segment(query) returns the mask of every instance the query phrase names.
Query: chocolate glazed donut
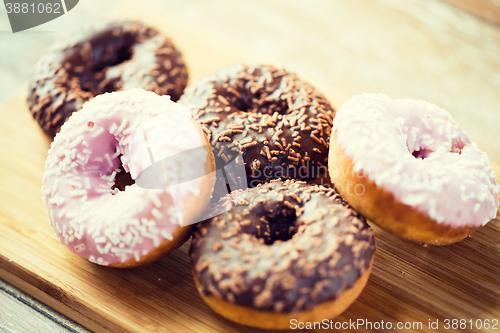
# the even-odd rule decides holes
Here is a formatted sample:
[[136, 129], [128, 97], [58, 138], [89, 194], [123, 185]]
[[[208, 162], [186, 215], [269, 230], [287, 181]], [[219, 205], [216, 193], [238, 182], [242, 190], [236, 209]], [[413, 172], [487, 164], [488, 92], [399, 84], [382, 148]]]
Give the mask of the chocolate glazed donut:
[[[234, 321], [250, 326], [279, 329], [290, 328], [290, 320], [312, 321], [335, 317], [344, 311], [358, 297], [365, 285], [370, 274], [375, 248], [375, 241], [372, 230], [361, 215], [355, 211], [333, 190], [318, 185], [310, 186], [294, 180], [273, 180], [249, 190], [243, 203], [218, 216], [198, 224], [194, 233], [190, 253], [194, 275], [201, 296], [213, 310]], [[230, 194], [220, 201], [219, 205], [231, 205]]]
[[241, 65], [223, 69], [189, 86], [179, 101], [185, 105], [193, 105], [193, 116], [202, 127], [213, 147], [215, 155], [227, 161], [232, 159], [235, 153], [242, 152], [249, 187], [253, 187], [270, 179], [285, 178], [304, 180], [314, 180], [327, 174], [327, 166], [330, 132], [335, 112], [328, 101], [314, 87], [298, 78], [295, 74], [270, 66], [249, 67]]
[[73, 112], [79, 110], [85, 102], [102, 93], [137, 88], [141, 88], [152, 91], [160, 95], [170, 95], [173, 101], [178, 100], [187, 83], [187, 70], [180, 53], [175, 48], [171, 41], [156, 30], [137, 22], [127, 21], [120, 21], [111, 23], [96, 23], [88, 29], [71, 35], [54, 43], [37, 61], [29, 86], [28, 105], [33, 116], [48, 135], [54, 137], [60, 127]]

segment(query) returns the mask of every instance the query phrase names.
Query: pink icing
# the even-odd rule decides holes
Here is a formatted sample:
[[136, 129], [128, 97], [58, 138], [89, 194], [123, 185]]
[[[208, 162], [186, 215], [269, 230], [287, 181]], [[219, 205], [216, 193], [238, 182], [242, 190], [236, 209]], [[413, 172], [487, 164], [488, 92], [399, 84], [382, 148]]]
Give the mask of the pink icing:
[[[152, 188], [159, 185], [167, 186], [172, 198], [179, 222], [183, 226], [201, 221], [196, 217], [186, 219], [183, 212], [189, 210], [194, 203], [186, 198], [190, 195], [200, 196], [200, 189], [204, 186], [214, 187], [215, 179], [215, 172], [209, 172], [204, 162], [209, 159], [207, 147], [209, 144], [205, 137], [201, 137], [202, 130], [191, 116], [191, 112], [181, 105], [181, 108], [154, 118], [144, 123], [131, 134], [132, 139], [128, 145], [131, 157], [130, 164], [130, 171], [132, 178], [136, 180], [139, 187]], [[151, 171], [146, 169], [154, 164], [159, 166]]]
[[[98, 96], [83, 106], [82, 110], [74, 113], [62, 127], [51, 145], [45, 167], [42, 190], [50, 222], [58, 239], [76, 253], [90, 261], [103, 265], [107, 265], [134, 259], [138, 260], [165, 240], [172, 240], [172, 234], [180, 226], [172, 196], [167, 189], [144, 189], [135, 184], [126, 187], [124, 191], [113, 189], [116, 174], [119, 170], [121, 160], [124, 170], [129, 172], [131, 167], [140, 163], [136, 160], [144, 160], [142, 155], [131, 156], [129, 152], [132, 133], [144, 123], [155, 117], [170, 112], [173, 116], [180, 106], [171, 101], [169, 96], [159, 96], [153, 93], [138, 89], [127, 91], [110, 93]], [[179, 130], [169, 133], [173, 136], [181, 136], [183, 127], [179, 125]], [[132, 173], [135, 178], [138, 174], [137, 170]], [[199, 144], [204, 144], [198, 135]]]
[[466, 134], [445, 110], [431, 103], [410, 99], [391, 99], [383, 94], [364, 94], [355, 96], [344, 104], [337, 112], [334, 122], [333, 129], [337, 136], [337, 141], [348, 157], [352, 159], [355, 172], [363, 171], [377, 185], [390, 192], [403, 203], [408, 205], [438, 222], [453, 226], [480, 226], [495, 218], [499, 204], [498, 198], [499, 188], [487, 154], [479, 150], [476, 144], [470, 141]]

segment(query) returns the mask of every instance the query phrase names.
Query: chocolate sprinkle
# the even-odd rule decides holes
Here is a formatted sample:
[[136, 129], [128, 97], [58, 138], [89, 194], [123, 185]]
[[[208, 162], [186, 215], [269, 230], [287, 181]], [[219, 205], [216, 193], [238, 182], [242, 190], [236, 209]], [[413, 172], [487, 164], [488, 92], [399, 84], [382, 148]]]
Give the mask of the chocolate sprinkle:
[[178, 100], [187, 84], [188, 73], [180, 53], [169, 39], [162, 35], [155, 29], [134, 21], [119, 21], [111, 23], [97, 23], [84, 30], [72, 34], [56, 42], [39, 57], [30, 80], [29, 88], [28, 105], [33, 116], [48, 135], [54, 137], [68, 117], [75, 111], [79, 110], [83, 104], [97, 95], [108, 92], [138, 88], [153, 91], [160, 95], [170, 95], [173, 101]]
[[[194, 273], [200, 284], [200, 294], [216, 296], [228, 302], [264, 311], [289, 313], [311, 309], [324, 302], [334, 300], [355, 284], [362, 274], [368, 270], [375, 251], [375, 241], [372, 230], [361, 215], [355, 211], [334, 191], [321, 186], [307, 186], [305, 182], [274, 180], [249, 190], [245, 198], [249, 202], [248, 206], [237, 205], [225, 213], [198, 224], [194, 233], [190, 253]], [[229, 195], [221, 199], [219, 205], [230, 208], [233, 204]], [[238, 215], [244, 218], [240, 221], [231, 218]], [[224, 255], [220, 256], [220, 249], [224, 249]]]
[[[185, 105], [194, 105], [193, 116], [202, 127], [214, 148], [216, 156], [220, 147], [237, 148], [236, 152], [242, 151], [249, 186], [253, 187], [270, 179], [287, 178], [302, 180], [313, 180], [322, 174], [327, 173], [327, 169], [316, 163], [316, 161], [327, 161], [331, 128], [335, 111], [325, 97], [309, 84], [301, 80], [293, 73], [271, 66], [256, 66], [250, 67], [240, 65], [223, 69], [189, 86], [179, 101]], [[327, 122], [322, 122], [323, 117]]]

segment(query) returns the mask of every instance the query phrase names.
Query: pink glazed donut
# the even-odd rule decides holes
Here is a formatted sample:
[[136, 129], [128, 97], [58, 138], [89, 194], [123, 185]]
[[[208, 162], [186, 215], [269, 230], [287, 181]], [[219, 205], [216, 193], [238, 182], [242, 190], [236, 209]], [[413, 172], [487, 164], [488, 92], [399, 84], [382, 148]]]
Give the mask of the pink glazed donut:
[[[193, 166], [205, 169], [202, 173], [208, 174], [214, 171], [213, 159], [208, 142], [201, 129], [191, 117], [188, 109], [171, 101], [169, 96], [161, 96], [139, 89], [129, 91], [109, 93], [98, 96], [84, 105], [80, 112], [75, 112], [63, 126], [52, 144], [46, 161], [43, 179], [43, 196], [50, 222], [58, 239], [72, 251], [94, 263], [106, 266], [128, 268], [143, 265], [157, 260], [186, 241], [190, 235], [191, 227], [187, 226], [202, 212], [209, 201], [213, 185], [213, 177], [202, 177], [188, 183], [188, 190], [178, 185], [174, 188], [144, 188], [133, 182], [122, 190], [116, 179], [118, 174], [130, 173], [130, 178], [135, 181], [150, 164], [146, 143], [147, 139], [145, 129], [149, 129], [150, 138], [162, 131], [166, 137], [149, 143], [156, 157], [164, 158], [200, 146], [205, 148], [197, 150], [196, 163], [189, 161]], [[171, 168], [167, 171], [171, 177], [181, 173]]]
[[334, 121], [329, 158], [329, 171], [331, 179], [339, 193], [358, 211], [370, 220], [395, 235], [417, 242], [439, 245], [446, 245], [460, 240], [495, 218], [499, 204], [498, 198], [499, 188], [487, 154], [479, 150], [476, 144], [472, 142], [447, 111], [431, 103], [410, 99], [391, 99], [383, 94], [363, 94], [354, 96], [339, 109]]

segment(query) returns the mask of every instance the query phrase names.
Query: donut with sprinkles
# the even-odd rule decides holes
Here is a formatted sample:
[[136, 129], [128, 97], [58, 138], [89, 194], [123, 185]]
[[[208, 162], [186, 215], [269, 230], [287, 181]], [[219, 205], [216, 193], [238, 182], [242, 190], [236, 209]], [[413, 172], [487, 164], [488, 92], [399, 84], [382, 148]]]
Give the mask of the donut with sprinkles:
[[357, 210], [367, 218], [394, 235], [420, 243], [436, 245], [447, 245], [461, 240], [496, 217], [499, 204], [498, 194], [500, 189], [486, 153], [482, 152], [446, 110], [425, 101], [410, 99], [392, 99], [384, 94], [369, 94], [365, 93], [348, 100], [338, 111], [332, 131], [329, 165], [331, 179], [339, 193]]
[[193, 106], [193, 116], [202, 127], [211, 143], [215, 156], [226, 162], [236, 154], [242, 151], [248, 185], [252, 187], [272, 179], [287, 178], [310, 181], [318, 180], [327, 175], [329, 140], [335, 111], [325, 97], [312, 86], [286, 70], [267, 65], [257, 66], [236, 65], [232, 67], [222, 69], [189, 86], [179, 101], [185, 105]]
[[[170, 121], [171, 126], [165, 127], [165, 121], [157, 132], [167, 129], [174, 136], [169, 140], [151, 141], [155, 133], [148, 132], [149, 143], [154, 156], [174, 156], [192, 147], [202, 147], [194, 154], [182, 155], [186, 163], [202, 168], [202, 174], [210, 174], [215, 170], [210, 146], [200, 127], [192, 119], [188, 110], [171, 101], [168, 96], [161, 96], [139, 89], [109, 93], [95, 97], [78, 112], [74, 113], [62, 127], [52, 143], [45, 165], [42, 190], [49, 220], [57, 238], [73, 252], [94, 263], [105, 266], [127, 268], [143, 265], [159, 259], [185, 242], [191, 235], [191, 225], [209, 203], [215, 180], [205, 177], [194, 179], [185, 186], [150, 188], [140, 186], [133, 180], [139, 180], [148, 165], [147, 150], [138, 138], [145, 142], [146, 138], [143, 132], [146, 124], [154, 124], [166, 116]], [[178, 164], [162, 163], [166, 168], [170, 179], [184, 181], [185, 168], [179, 168]], [[120, 174], [129, 176], [129, 183], [118, 180]]]
[[[301, 321], [319, 321], [337, 316], [350, 306], [362, 291], [369, 277], [376, 246], [372, 230], [361, 215], [354, 210], [332, 189], [293, 180], [273, 180], [248, 190], [245, 201], [224, 213], [198, 224], [193, 234], [190, 253], [195, 280], [201, 296], [214, 311], [229, 319], [248, 326], [270, 329], [290, 329], [290, 319]], [[231, 196], [227, 195], [218, 204], [232, 208]]]
[[188, 73], [180, 52], [175, 48], [172, 41], [153, 28], [134, 21], [117, 21], [115, 22], [97, 22], [62, 39], [58, 40], [46, 51], [38, 59], [29, 83], [28, 105], [32, 115], [47, 135], [54, 137], [62, 125], [73, 112], [79, 110], [85, 102], [102, 93], [139, 88], [154, 92], [160, 95], [170, 95], [173, 101], [177, 101], [187, 84]]

